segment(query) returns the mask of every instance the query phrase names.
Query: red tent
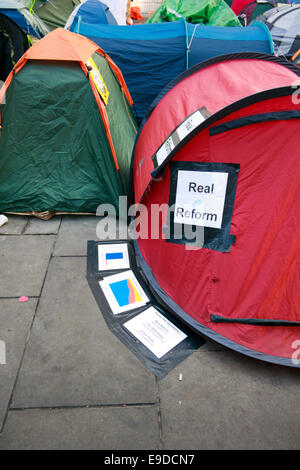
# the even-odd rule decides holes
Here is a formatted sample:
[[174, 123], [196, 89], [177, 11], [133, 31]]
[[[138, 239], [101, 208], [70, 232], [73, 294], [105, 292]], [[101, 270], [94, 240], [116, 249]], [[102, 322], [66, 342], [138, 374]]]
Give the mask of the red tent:
[[233, 0], [232, 5], [231, 3], [231, 8], [237, 16], [241, 11], [242, 9], [254, 1], [252, 0]]
[[[137, 239], [135, 247], [143, 271], [157, 295], [175, 314], [196, 331], [222, 344], [245, 354], [271, 362], [292, 366], [299, 366], [300, 350], [300, 219], [298, 213], [300, 202], [300, 101], [296, 84], [300, 84], [300, 71], [292, 64], [272, 56], [248, 53], [219, 57], [197, 65], [173, 81], [157, 98], [142, 123], [134, 154], [133, 175], [135, 202], [143, 204], [148, 210], [136, 218], [137, 231], [148, 226], [152, 233]], [[160, 207], [161, 217], [156, 216]]]

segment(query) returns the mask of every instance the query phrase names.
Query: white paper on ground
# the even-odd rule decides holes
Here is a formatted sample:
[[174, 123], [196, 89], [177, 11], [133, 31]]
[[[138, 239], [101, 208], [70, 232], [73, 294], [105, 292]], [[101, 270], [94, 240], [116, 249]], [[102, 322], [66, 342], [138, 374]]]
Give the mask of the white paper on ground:
[[185, 334], [166, 318], [156, 309], [153, 307], [149, 307], [149, 308], [125, 323], [124, 326], [142, 343], [157, 357], [160, 358], [172, 349], [188, 336]]
[[125, 242], [121, 244], [106, 244], [98, 245], [98, 267], [99, 271], [112, 270], [122, 269], [126, 269], [130, 268], [130, 265], [128, 251], [128, 246]]
[[8, 218], [4, 215], [0, 214], [0, 227], [7, 223], [8, 222]]
[[149, 299], [131, 270], [129, 270], [124, 272], [110, 276], [105, 277], [99, 284], [109, 304], [113, 314], [123, 313], [142, 306], [149, 302]]

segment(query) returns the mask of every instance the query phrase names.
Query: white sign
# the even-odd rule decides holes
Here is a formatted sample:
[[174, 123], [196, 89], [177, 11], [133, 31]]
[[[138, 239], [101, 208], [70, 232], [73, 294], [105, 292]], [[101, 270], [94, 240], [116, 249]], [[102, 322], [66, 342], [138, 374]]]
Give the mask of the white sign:
[[123, 313], [142, 306], [149, 302], [149, 299], [132, 271], [128, 270], [119, 274], [105, 277], [99, 284], [109, 304], [113, 314]]
[[123, 324], [127, 329], [157, 357], [160, 358], [172, 349], [188, 336], [185, 334], [172, 323], [157, 311], [154, 307], [150, 307], [145, 311]]
[[93, 77], [96, 84], [101, 91], [103, 95], [104, 94], [106, 93], [106, 89], [105, 85], [101, 79], [100, 76], [99, 72], [94, 70], [93, 73]]
[[157, 166], [160, 166], [168, 157], [177, 145], [197, 127], [206, 120], [206, 117], [198, 110], [184, 120], [176, 130], [169, 136], [156, 153]]
[[130, 267], [128, 251], [128, 245], [123, 243], [124, 244], [98, 244], [98, 267], [99, 271], [111, 270], [126, 269]]
[[205, 121], [205, 118], [200, 111], [197, 111], [194, 113], [188, 118], [178, 127], [177, 132], [179, 136], [180, 141], [188, 135], [198, 126], [203, 122]]
[[201, 226], [221, 229], [227, 184], [228, 173], [218, 172], [194, 171], [179, 170], [178, 174], [176, 196], [175, 202], [174, 223]]
[[160, 166], [173, 150], [175, 147], [173, 140], [171, 135], [164, 143], [161, 148], [157, 151], [156, 155], [157, 161], [158, 166]]

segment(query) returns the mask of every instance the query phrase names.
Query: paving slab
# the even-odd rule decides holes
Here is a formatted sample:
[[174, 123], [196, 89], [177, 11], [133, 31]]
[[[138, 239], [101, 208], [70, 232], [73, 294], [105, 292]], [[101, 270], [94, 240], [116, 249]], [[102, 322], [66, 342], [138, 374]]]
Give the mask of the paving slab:
[[18, 235], [22, 234], [28, 222], [29, 217], [27, 216], [21, 216], [9, 215], [10, 214], [6, 215], [8, 219], [7, 223], [0, 227], [0, 235]]
[[24, 295], [30, 297], [39, 296], [40, 294], [50, 257], [54, 246], [55, 236], [24, 236], [0, 236], [0, 297], [18, 297]]
[[57, 257], [52, 259], [49, 268], [29, 342], [20, 372], [13, 399], [12, 406], [17, 408], [30, 407], [118, 404], [135, 404], [156, 403], [156, 383], [153, 375], [109, 330], [95, 301], [85, 277], [86, 269], [86, 258]]
[[[146, 407], [125, 407], [92, 408], [60, 410], [36, 410], [10, 411], [3, 434], [0, 438], [0, 449], [5, 450], [123, 450], [150, 450], [160, 449], [158, 418], [156, 406]], [[111, 452], [106, 455], [111, 457]]]
[[28, 235], [33, 234], [31, 235], [36, 235], [38, 234], [43, 235], [56, 234], [58, 233], [61, 221], [61, 216], [55, 216], [48, 220], [42, 220], [35, 217], [30, 217], [28, 223], [24, 232], [24, 234]]
[[[163, 440], [165, 449], [212, 449], [216, 450], [229, 449], [300, 449], [300, 418], [299, 395], [300, 376], [297, 370], [265, 363], [231, 352], [201, 352], [200, 350], [176, 368], [159, 383], [159, 389], [162, 417]], [[177, 379], [182, 372], [182, 380]]]
[[[106, 218], [93, 216], [69, 216], [67, 215], [63, 217], [54, 253], [54, 256], [86, 256], [87, 250], [87, 240], [100, 240], [111, 239], [115, 240], [119, 224], [118, 219], [111, 218], [106, 222]], [[121, 222], [122, 228], [125, 224]]]
[[28, 335], [35, 311], [37, 299], [30, 299], [25, 303], [21, 303], [16, 299], [0, 299], [0, 352], [1, 350], [0, 359], [0, 433], [2, 428], [6, 414], [10, 398], [16, 378]]

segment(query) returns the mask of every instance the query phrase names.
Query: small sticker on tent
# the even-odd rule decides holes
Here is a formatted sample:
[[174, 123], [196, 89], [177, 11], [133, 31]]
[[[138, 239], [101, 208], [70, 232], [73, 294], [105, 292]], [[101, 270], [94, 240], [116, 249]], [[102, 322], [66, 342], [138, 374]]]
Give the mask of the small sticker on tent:
[[164, 143], [157, 152], [156, 155], [157, 166], [160, 166], [166, 159], [169, 155], [174, 149], [175, 148], [175, 144], [173, 140], [173, 136], [170, 136]]
[[180, 140], [182, 140], [188, 135], [198, 126], [206, 119], [202, 113], [198, 110], [190, 116], [177, 128], [177, 132], [179, 136]]
[[149, 307], [149, 308], [125, 323], [124, 326], [143, 344], [158, 358], [161, 358], [181, 342], [188, 336], [184, 333], [165, 317], [154, 307]]
[[90, 57], [87, 61], [86, 65], [87, 65], [90, 71], [90, 75], [97, 89], [97, 90], [105, 104], [106, 106], [108, 101], [109, 96], [109, 92], [107, 87], [101, 74], [96, 64], [92, 58]]
[[132, 271], [128, 270], [119, 274], [105, 277], [99, 284], [111, 309], [113, 314], [123, 313], [142, 306], [149, 302], [149, 299]]
[[178, 174], [176, 194], [174, 214], [174, 222], [177, 223], [216, 228], [220, 229], [222, 225], [223, 213], [227, 187], [228, 173], [219, 172], [191, 171], [179, 170]]
[[124, 243], [122, 244], [108, 244], [98, 245], [98, 267], [99, 271], [126, 269], [130, 268], [129, 256], [128, 251], [128, 245]]
[[211, 115], [206, 108], [203, 107], [198, 110], [186, 118], [175, 130], [165, 141], [161, 146], [152, 159], [153, 160], [154, 168], [161, 166], [178, 144]]

